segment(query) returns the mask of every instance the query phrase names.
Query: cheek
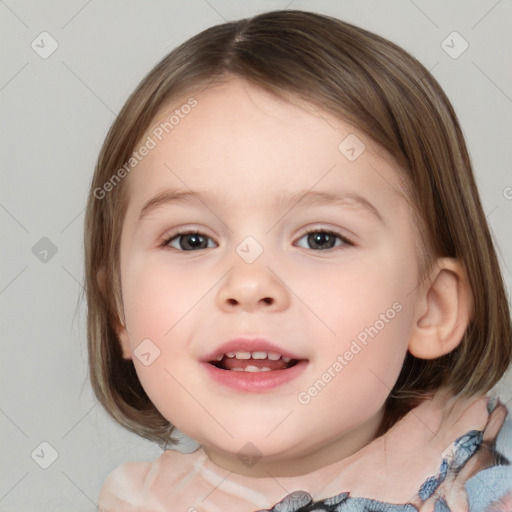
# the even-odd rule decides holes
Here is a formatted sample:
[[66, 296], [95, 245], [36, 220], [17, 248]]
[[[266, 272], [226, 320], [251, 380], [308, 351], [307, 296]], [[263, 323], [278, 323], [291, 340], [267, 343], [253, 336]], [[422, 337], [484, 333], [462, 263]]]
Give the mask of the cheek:
[[[328, 382], [330, 399], [336, 402], [338, 394], [350, 390], [350, 396], [345, 398], [349, 407], [355, 407], [363, 401], [378, 408], [386, 398], [397, 379], [406, 353], [413, 320], [413, 302], [414, 294], [410, 294], [416, 280], [416, 268], [414, 264], [404, 265], [404, 260], [391, 250], [384, 250], [369, 257], [354, 258], [346, 266], [323, 274], [317, 272], [315, 281], [304, 282], [302, 293], [307, 294], [307, 287], [315, 292], [307, 296], [311, 310], [317, 312], [322, 324], [318, 321], [308, 323], [308, 338], [318, 340], [314, 356], [320, 364], [314, 370], [319, 374], [311, 375], [311, 381], [320, 380], [318, 387]], [[323, 287], [317, 283], [324, 283]]]
[[[299, 309], [305, 309], [304, 313], [312, 321], [308, 322], [317, 328], [317, 336], [321, 333], [341, 350], [345, 342], [359, 335], [364, 338], [365, 330], [376, 324], [378, 330], [388, 330], [392, 323], [395, 329], [406, 315], [396, 310], [404, 311], [412, 300], [413, 294], [408, 294], [414, 287], [416, 272], [414, 265], [405, 266], [402, 258], [397, 258], [396, 252], [387, 248], [377, 252], [356, 253], [337, 265], [317, 265], [309, 271], [299, 268], [290, 267], [287, 280], [309, 312], [299, 304]], [[318, 321], [314, 321], [312, 313], [316, 314]]]
[[196, 315], [201, 305], [200, 301], [211, 287], [210, 281], [198, 272], [185, 272], [176, 266], [170, 267], [160, 255], [155, 258], [149, 258], [145, 261], [134, 258], [124, 270], [123, 279], [123, 299], [134, 365], [141, 384], [153, 403], [167, 419], [174, 422], [173, 411], [184, 411], [195, 410], [193, 401], [182, 386], [186, 382], [188, 390], [194, 388], [195, 384], [190, 375], [190, 335], [197, 326]]
[[148, 258], [144, 261], [134, 261], [126, 271], [123, 284], [123, 300], [132, 342], [137, 342], [139, 338], [154, 338], [162, 341], [171, 337], [174, 329], [206, 293], [211, 284], [196, 272], [185, 272], [179, 267], [166, 264], [160, 254], [157, 258]]
[[[322, 348], [316, 352], [317, 363], [308, 377], [306, 385], [296, 395], [302, 411], [310, 417], [324, 418], [323, 420], [315, 424], [315, 428], [324, 431], [324, 435], [337, 435], [341, 424], [346, 431], [363, 424], [376, 414], [383, 406], [399, 376], [406, 353], [412, 317], [412, 313], [409, 307], [398, 300], [390, 304], [390, 296], [368, 299], [359, 303], [360, 307], [356, 314], [338, 314], [338, 324], [333, 324], [337, 334], [335, 338], [322, 341]], [[325, 419], [326, 407], [328, 411], [329, 419]]]

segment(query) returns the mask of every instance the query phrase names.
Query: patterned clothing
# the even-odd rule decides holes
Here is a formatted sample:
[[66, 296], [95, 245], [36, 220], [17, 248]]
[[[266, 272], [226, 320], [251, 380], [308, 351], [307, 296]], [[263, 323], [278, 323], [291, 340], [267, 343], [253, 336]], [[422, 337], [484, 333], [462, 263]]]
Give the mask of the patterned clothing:
[[100, 494], [99, 509], [103, 512], [327, 512], [512, 512], [512, 418], [505, 405], [496, 398], [484, 396], [463, 399], [439, 392], [432, 399], [424, 401], [400, 420], [385, 434], [347, 458], [308, 474], [297, 477], [255, 478], [232, 473], [215, 465], [201, 448], [189, 454], [167, 449], [156, 461], [123, 464], [109, 475]]

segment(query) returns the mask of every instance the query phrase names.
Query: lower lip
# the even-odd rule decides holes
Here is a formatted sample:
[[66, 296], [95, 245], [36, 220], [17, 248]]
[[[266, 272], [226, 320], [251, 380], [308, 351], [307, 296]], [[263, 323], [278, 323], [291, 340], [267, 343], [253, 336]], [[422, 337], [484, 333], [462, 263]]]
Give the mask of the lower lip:
[[254, 372], [236, 371], [232, 371], [220, 369], [208, 363], [201, 363], [209, 374], [212, 379], [223, 385], [240, 391], [251, 392], [261, 392], [270, 390], [282, 385], [297, 377], [304, 370], [308, 363], [306, 360], [301, 360], [291, 368], [280, 370]]

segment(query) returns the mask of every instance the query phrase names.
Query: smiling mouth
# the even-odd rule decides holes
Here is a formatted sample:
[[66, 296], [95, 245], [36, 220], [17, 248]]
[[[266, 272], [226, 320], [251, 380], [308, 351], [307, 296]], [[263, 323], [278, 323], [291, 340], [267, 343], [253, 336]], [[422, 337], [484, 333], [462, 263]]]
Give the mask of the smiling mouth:
[[300, 361], [286, 357], [276, 353], [258, 352], [230, 352], [220, 356], [214, 361], [209, 361], [210, 364], [222, 370], [231, 371], [256, 372], [265, 372], [283, 370], [293, 367]]

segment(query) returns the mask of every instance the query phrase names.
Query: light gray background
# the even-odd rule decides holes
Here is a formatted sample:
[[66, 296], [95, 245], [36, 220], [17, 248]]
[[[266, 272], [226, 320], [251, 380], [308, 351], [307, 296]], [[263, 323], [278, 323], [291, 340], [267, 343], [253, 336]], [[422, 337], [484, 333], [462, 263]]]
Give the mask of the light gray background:
[[[87, 190], [100, 147], [108, 129], [129, 94], [153, 65], [178, 44], [209, 26], [273, 9], [294, 8], [329, 14], [375, 32], [401, 45], [432, 71], [452, 101], [466, 135], [484, 207], [496, 241], [508, 290], [511, 286], [512, 243], [510, 238], [512, 183], [512, 68], [510, 64], [512, 43], [512, 4], [510, 0], [446, 1], [409, 0], [239, 1], [232, 0], [152, 1], [30, 1], [0, 0], [0, 24], [2, 63], [0, 79], [2, 186], [0, 196], [0, 221], [3, 229], [0, 286], [2, 349], [0, 383], [1, 466], [0, 509], [4, 511], [93, 511], [103, 480], [114, 467], [129, 460], [153, 460], [160, 452], [159, 448], [117, 427], [96, 404], [87, 381], [84, 304], [78, 302], [83, 280], [83, 224]], [[455, 30], [468, 42], [469, 48], [455, 60], [445, 52], [440, 43]], [[30, 46], [44, 30], [50, 33], [60, 46], [51, 56], [44, 60]], [[31, 249], [45, 236], [58, 248], [43, 261]], [[51, 450], [39, 444], [46, 440], [59, 455], [47, 470], [39, 465], [51, 461]], [[512, 399], [509, 385], [503, 396]]]

